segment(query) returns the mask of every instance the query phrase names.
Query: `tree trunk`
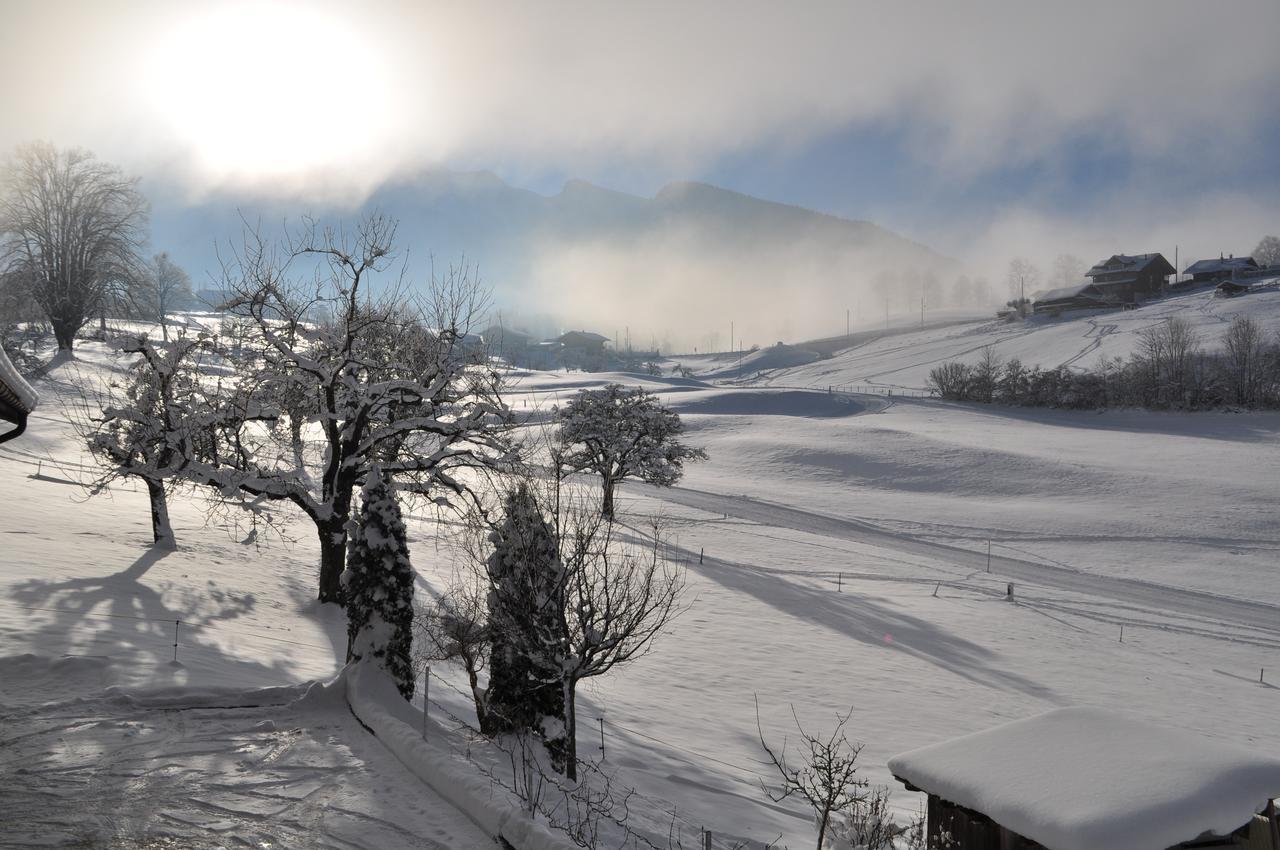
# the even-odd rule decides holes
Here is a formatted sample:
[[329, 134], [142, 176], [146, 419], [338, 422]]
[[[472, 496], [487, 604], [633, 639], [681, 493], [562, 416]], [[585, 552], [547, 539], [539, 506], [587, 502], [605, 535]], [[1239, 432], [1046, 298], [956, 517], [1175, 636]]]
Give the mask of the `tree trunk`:
[[57, 348], [59, 352], [64, 351], [72, 351], [77, 328], [74, 324], [61, 319], [51, 317], [50, 321], [57, 343]]
[[565, 744], [566, 748], [565, 757], [566, 776], [573, 781], [577, 781], [577, 749], [576, 726], [576, 681], [567, 679], [565, 683], [565, 719], [566, 730]]
[[319, 601], [343, 604], [340, 578], [345, 566], [347, 536], [344, 521], [337, 522], [319, 523], [317, 527], [320, 547]]
[[162, 482], [146, 478], [146, 484], [150, 501], [150, 506], [154, 544], [159, 547], [170, 548], [176, 548], [176, 540], [170, 522], [167, 506], [167, 496]]
[[605, 475], [603, 478], [603, 490], [602, 515], [607, 519], [614, 520], [614, 496], [615, 482], [611, 476]]

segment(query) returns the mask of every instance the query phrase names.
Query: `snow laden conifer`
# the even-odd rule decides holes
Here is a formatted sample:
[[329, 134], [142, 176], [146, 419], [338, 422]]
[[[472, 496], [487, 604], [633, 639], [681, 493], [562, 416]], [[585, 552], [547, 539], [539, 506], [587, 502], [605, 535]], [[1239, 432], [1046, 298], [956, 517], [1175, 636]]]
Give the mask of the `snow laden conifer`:
[[494, 548], [486, 563], [489, 582], [488, 606], [491, 641], [490, 675], [483, 726], [487, 734], [534, 732], [542, 738], [557, 770], [565, 770], [566, 747], [564, 662], [568, 639], [564, 610], [565, 576], [553, 526], [547, 521], [531, 487], [523, 482], [506, 496], [503, 522], [489, 536]]
[[409, 700], [415, 690], [415, 675], [411, 659], [413, 612], [413, 575], [408, 553], [405, 528], [396, 496], [379, 466], [373, 465], [363, 490], [360, 509], [349, 533], [349, 550], [342, 582], [348, 618], [348, 662], [368, 658], [377, 659], [395, 681], [402, 695]]

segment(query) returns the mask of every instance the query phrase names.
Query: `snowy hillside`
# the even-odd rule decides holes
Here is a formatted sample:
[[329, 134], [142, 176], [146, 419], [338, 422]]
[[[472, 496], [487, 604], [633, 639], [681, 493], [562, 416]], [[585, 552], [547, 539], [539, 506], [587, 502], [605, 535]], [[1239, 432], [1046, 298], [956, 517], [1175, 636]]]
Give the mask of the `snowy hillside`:
[[[675, 489], [624, 486], [619, 504], [639, 530], [645, 515], [666, 516], [676, 558], [689, 570], [689, 609], [637, 664], [595, 681], [579, 701], [580, 751], [598, 758], [620, 787], [634, 788], [633, 824], [664, 846], [671, 829], [690, 847], [705, 826], [720, 850], [737, 838], [802, 847], [812, 842], [812, 822], [798, 804], [768, 802], [753, 704], [758, 696], [764, 733], [774, 741], [794, 732], [790, 706], [807, 726], [824, 730], [852, 706], [851, 736], [863, 741], [862, 770], [875, 782], [893, 784], [885, 765], [897, 753], [1061, 705], [1095, 705], [1280, 755], [1275, 735], [1280, 698], [1280, 585], [1273, 570], [1279, 546], [1280, 415], [1027, 412], [768, 387], [713, 386], [693, 379], [527, 372], [511, 390], [510, 404], [536, 421], [579, 389], [612, 380], [646, 386], [683, 415], [691, 442], [710, 452]], [[36, 386], [43, 400], [28, 438], [0, 448], [0, 602], [0, 707], [8, 740], [0, 758], [0, 810], [18, 813], [18, 835], [106, 841], [166, 836], [187, 846], [217, 846], [224, 836], [288, 844], [301, 838], [338, 847], [486, 846], [483, 832], [431, 791], [393, 791], [411, 780], [395, 757], [337, 703], [314, 699], [291, 705], [297, 683], [334, 676], [346, 647], [340, 612], [315, 605], [315, 537], [297, 517], [283, 516], [286, 539], [225, 527], [204, 501], [177, 500], [173, 509], [180, 549], [167, 555], [150, 550], [146, 495], [123, 485], [91, 501], [72, 482], [85, 476], [85, 459], [59, 407], [63, 376], [58, 371]], [[938, 358], [985, 338], [1060, 340], [1057, 357], [1090, 321], [1135, 323], [1105, 336], [1120, 344], [1144, 320], [1139, 312], [1078, 319], [1014, 334], [1003, 325], [938, 331]], [[419, 514], [409, 520], [410, 546], [422, 593], [442, 589], [459, 567], [434, 518]], [[430, 713], [458, 754], [473, 748], [465, 730], [447, 716], [474, 720], [461, 669], [434, 669]], [[796, 371], [850, 362], [849, 374], [891, 381], [915, 359], [899, 339], [859, 367], [854, 351]], [[1208, 329], [1245, 303], [1186, 297]], [[900, 814], [916, 814], [919, 799], [897, 786], [892, 804]], [[107, 363], [101, 347], [85, 343], [86, 369]]]
[[756, 367], [761, 382], [801, 386], [865, 386], [925, 389], [930, 369], [949, 360], [975, 362], [988, 345], [1004, 360], [1019, 358], [1026, 367], [1096, 366], [1102, 358], [1126, 358], [1134, 351], [1140, 331], [1174, 315], [1188, 319], [1206, 347], [1216, 347], [1223, 332], [1236, 315], [1249, 315], [1272, 334], [1280, 330], [1280, 286], [1271, 285], [1237, 298], [1216, 298], [1212, 290], [1202, 290], [1168, 298], [1131, 311], [1095, 311], [1068, 313], [1061, 317], [1033, 316], [1022, 322], [984, 321], [904, 333], [871, 340], [837, 353], [830, 358], [802, 365], [791, 363], [766, 363]]

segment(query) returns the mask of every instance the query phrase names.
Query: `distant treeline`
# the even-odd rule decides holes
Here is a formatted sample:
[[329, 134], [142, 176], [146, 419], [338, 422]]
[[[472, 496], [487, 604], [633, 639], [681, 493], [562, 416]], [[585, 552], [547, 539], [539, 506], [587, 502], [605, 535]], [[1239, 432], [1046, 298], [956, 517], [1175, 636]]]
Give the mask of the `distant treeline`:
[[1197, 410], [1231, 407], [1280, 410], [1280, 337], [1268, 340], [1257, 322], [1242, 316], [1232, 321], [1219, 350], [1204, 350], [1201, 339], [1185, 319], [1175, 317], [1141, 332], [1137, 351], [1128, 359], [1112, 358], [1091, 369], [1025, 367], [1018, 359], [1003, 361], [989, 347], [981, 358], [975, 365], [952, 360], [930, 371], [929, 386], [944, 399], [1036, 407], [1091, 409], [1126, 407]]

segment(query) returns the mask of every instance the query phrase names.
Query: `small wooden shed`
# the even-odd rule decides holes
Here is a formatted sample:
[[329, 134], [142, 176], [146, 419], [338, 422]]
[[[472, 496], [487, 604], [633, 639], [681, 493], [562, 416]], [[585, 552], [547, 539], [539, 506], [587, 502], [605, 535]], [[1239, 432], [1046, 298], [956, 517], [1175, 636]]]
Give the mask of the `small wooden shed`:
[[1280, 757], [1215, 741], [1191, 733], [1169, 730], [1100, 709], [1078, 707], [1061, 709], [899, 755], [887, 763], [892, 774], [910, 790], [927, 793], [928, 848], [958, 850], [1172, 850], [1176, 848], [1247, 848], [1251, 850], [1280, 850], [1280, 825], [1273, 800], [1280, 795]]
[[17, 427], [0, 434], [0, 444], [18, 437], [25, 431], [28, 416], [37, 404], [38, 397], [27, 382], [21, 377], [4, 352], [0, 347], [0, 422], [9, 422]]

